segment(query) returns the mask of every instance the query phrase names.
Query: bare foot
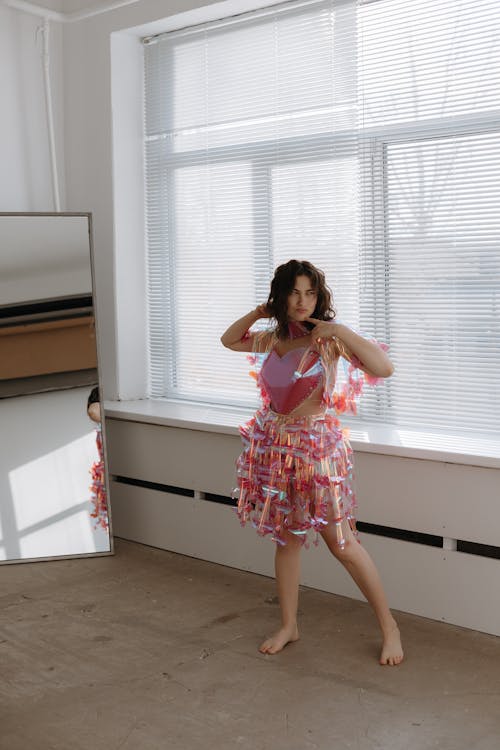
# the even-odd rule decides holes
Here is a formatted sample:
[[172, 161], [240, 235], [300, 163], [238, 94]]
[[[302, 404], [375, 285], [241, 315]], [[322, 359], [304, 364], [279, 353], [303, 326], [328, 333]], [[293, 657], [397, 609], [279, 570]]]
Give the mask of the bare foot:
[[264, 641], [259, 648], [260, 653], [274, 654], [282, 650], [287, 643], [299, 640], [299, 635], [297, 625], [294, 625], [287, 628], [283, 627], [272, 636]]
[[403, 660], [403, 652], [400, 635], [400, 631], [395, 620], [393, 625], [389, 630], [384, 633], [384, 637], [380, 660], [380, 665], [399, 665]]

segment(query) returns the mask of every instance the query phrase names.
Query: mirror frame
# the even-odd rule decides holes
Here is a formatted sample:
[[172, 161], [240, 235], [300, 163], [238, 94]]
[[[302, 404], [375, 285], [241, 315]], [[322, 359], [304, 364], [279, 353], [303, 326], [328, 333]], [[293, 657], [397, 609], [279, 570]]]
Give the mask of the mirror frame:
[[104, 473], [106, 497], [106, 504], [108, 516], [108, 532], [110, 549], [107, 551], [50, 556], [31, 558], [21, 558], [9, 560], [0, 560], [0, 565], [83, 558], [90, 558], [113, 555], [115, 553], [110, 502], [107, 443], [105, 431], [104, 404], [99, 346], [99, 329], [98, 316], [96, 310], [96, 278], [94, 258], [93, 229], [92, 212], [76, 212], [72, 211], [54, 212], [12, 212], [0, 211], [0, 217], [26, 216], [33, 217], [37, 216], [42, 217], [86, 217], [88, 221], [89, 253], [92, 287], [92, 304], [96, 341], [96, 351], [97, 373], [101, 414], [101, 425], [102, 445], [104, 461]]

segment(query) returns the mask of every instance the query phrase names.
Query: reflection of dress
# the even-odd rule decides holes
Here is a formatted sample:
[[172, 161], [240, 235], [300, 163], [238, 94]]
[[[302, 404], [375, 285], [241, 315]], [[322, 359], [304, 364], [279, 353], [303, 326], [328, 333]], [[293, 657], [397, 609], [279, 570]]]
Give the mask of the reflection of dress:
[[[270, 535], [274, 541], [285, 545], [285, 531], [293, 532], [306, 544], [308, 532], [315, 532], [314, 544], [318, 544], [318, 532], [328, 524], [335, 524], [339, 546], [345, 545], [345, 522], [356, 535], [352, 450], [346, 434], [335, 415], [347, 412], [356, 413], [356, 403], [365, 382], [373, 385], [380, 380], [367, 375], [359, 368], [360, 362], [333, 340], [322, 341], [317, 349], [307, 348], [293, 350], [280, 358], [274, 350], [277, 340], [273, 332], [265, 332], [254, 337], [254, 352], [249, 358], [256, 368], [252, 374], [260, 388], [263, 404], [251, 420], [240, 428], [244, 449], [237, 461], [237, 486], [232, 495], [238, 499], [237, 513], [243, 526], [249, 520], [261, 535]], [[316, 388], [321, 388], [323, 406], [327, 407], [326, 413], [299, 417], [289, 413], [306, 400]], [[340, 351], [349, 358], [347, 380], [339, 390], [334, 390]], [[289, 329], [291, 338], [304, 335], [306, 329], [296, 326]]]
[[107, 502], [104, 469], [104, 462], [101, 425], [96, 428], [96, 442], [99, 458], [92, 466], [90, 470], [92, 478], [92, 483], [90, 487], [91, 493], [91, 501], [93, 504], [93, 511], [90, 516], [96, 519], [95, 528], [101, 527], [106, 530], [109, 528], [107, 506]]

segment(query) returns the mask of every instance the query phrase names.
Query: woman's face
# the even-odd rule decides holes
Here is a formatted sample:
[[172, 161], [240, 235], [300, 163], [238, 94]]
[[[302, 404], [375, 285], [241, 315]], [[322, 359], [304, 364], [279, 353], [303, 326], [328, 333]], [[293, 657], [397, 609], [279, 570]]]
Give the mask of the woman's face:
[[100, 402], [92, 402], [88, 408], [87, 412], [89, 417], [95, 422], [101, 422], [100, 411]]
[[301, 322], [313, 315], [317, 301], [317, 291], [313, 289], [310, 278], [305, 275], [298, 275], [295, 280], [293, 289], [288, 296], [287, 305], [287, 311], [288, 319], [292, 321]]

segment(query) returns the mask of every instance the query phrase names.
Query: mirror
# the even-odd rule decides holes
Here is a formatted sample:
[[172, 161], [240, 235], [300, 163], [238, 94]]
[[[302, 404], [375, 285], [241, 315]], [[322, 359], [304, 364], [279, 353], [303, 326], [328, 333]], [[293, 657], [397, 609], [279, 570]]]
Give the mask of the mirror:
[[90, 213], [0, 213], [0, 444], [0, 563], [8, 563], [113, 553], [103, 437], [100, 420], [101, 409], [92, 280], [92, 229]]

